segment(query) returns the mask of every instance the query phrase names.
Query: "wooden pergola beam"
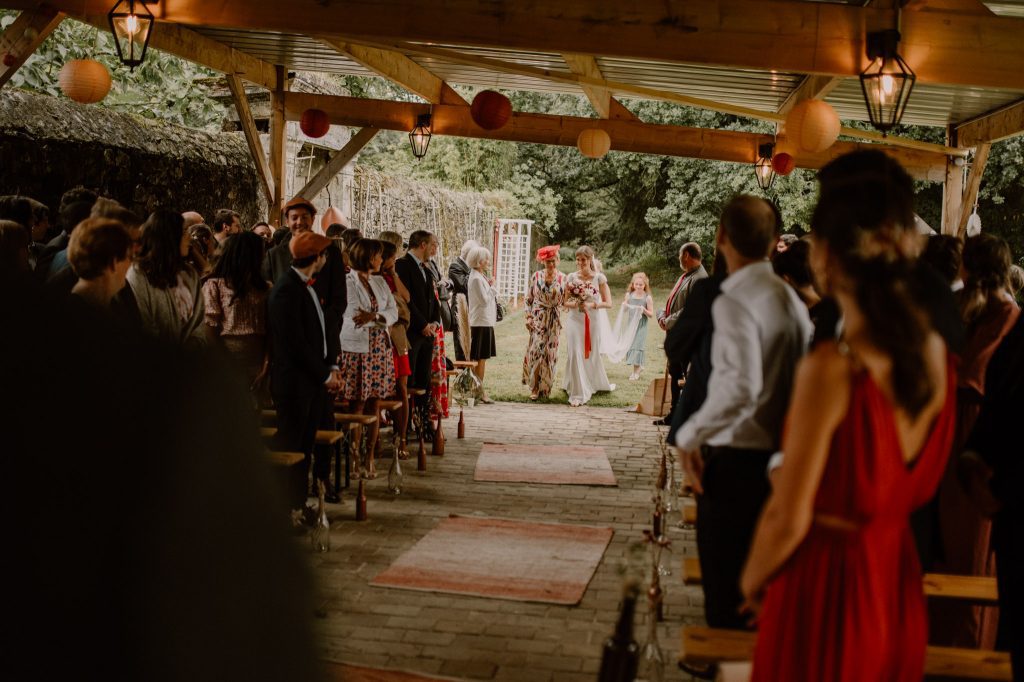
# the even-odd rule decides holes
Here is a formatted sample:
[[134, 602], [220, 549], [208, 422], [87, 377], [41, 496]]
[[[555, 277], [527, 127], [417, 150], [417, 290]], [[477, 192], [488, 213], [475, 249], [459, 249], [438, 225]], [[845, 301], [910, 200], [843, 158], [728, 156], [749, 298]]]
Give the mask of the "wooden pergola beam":
[[977, 198], [981, 180], [986, 166], [991, 144], [986, 142], [978, 143], [973, 161], [968, 174], [967, 183], [962, 201], [960, 216], [956, 234], [963, 240], [966, 236], [967, 224]]
[[[612, 56], [848, 77], [856, 77], [866, 64], [865, 29], [892, 26], [891, 10], [842, 4], [777, 0], [707, 0], [685, 3], [623, 3], [619, 0], [554, 0], [542, 3], [502, 3], [499, 12], [486, 0], [437, 0], [426, 10], [419, 0], [292, 0], [284, 4], [276, 0], [167, 0], [154, 7], [160, 20], [194, 26], [226, 27], [319, 35], [349, 34], [383, 41], [410, 41]], [[902, 13], [900, 52], [917, 74], [918, 82], [1019, 89], [1024, 71], [1024, 19], [969, 14], [943, 9]], [[57, 10], [102, 16], [109, 10], [109, 0], [49, 0]], [[13, 7], [38, 7], [38, 0], [10, 0]]]
[[[202, 35], [184, 26], [158, 21], [152, 32], [149, 46], [225, 74], [234, 74], [242, 79], [273, 91], [277, 85], [275, 66], [248, 54], [234, 49], [225, 44]], [[68, 16], [93, 26], [102, 31], [110, 31], [106, 14], [76, 14], [73, 10]]]
[[375, 137], [379, 130], [375, 128], [364, 127], [356, 135], [352, 136], [347, 144], [333, 155], [328, 162], [297, 194], [309, 200], [313, 200], [349, 162], [353, 159], [366, 144]]
[[15, 20], [0, 36], [0, 55], [11, 55], [15, 59], [10, 66], [0, 62], [0, 89], [5, 85], [28, 58], [55, 29], [63, 21], [64, 15], [55, 10], [45, 7], [21, 12]]
[[789, 95], [776, 112], [784, 116], [798, 103], [810, 99], [823, 99], [840, 84], [842, 79], [827, 76], [807, 75], [801, 82]]
[[[773, 140], [771, 135], [654, 124], [633, 120], [598, 119], [515, 112], [507, 126], [491, 131], [482, 129], [472, 121], [468, 108], [463, 106], [429, 105], [304, 93], [287, 93], [284, 101], [288, 120], [298, 120], [307, 108], [317, 108], [327, 112], [332, 124], [377, 128], [407, 132], [414, 126], [418, 115], [432, 111], [432, 130], [433, 134], [568, 146], [575, 146], [578, 135], [585, 128], [602, 128], [609, 133], [613, 150], [698, 158], [751, 164], [757, 159], [757, 145]], [[863, 148], [880, 149], [898, 160], [915, 178], [940, 182], [945, 178], [946, 155], [934, 152], [845, 142], [837, 142], [823, 153], [799, 155], [798, 165], [807, 168], [819, 168], [841, 154]]]
[[269, 206], [274, 204], [274, 191], [270, 179], [271, 173], [269, 163], [264, 151], [241, 79], [236, 74], [226, 74], [225, 78], [232, 97], [247, 144], [256, 170], [259, 183]]
[[[619, 102], [615, 101], [608, 89], [604, 87], [596, 86], [581, 82], [580, 86], [600, 118], [619, 118], [627, 120], [637, 117]], [[566, 53], [561, 55], [572, 73], [593, 79], [605, 80], [595, 58], [591, 55], [585, 55]]]
[[469, 104], [443, 80], [404, 55], [396, 51], [350, 43], [327, 36], [319, 36], [318, 40], [384, 78], [432, 103], [456, 104]]
[[984, 114], [962, 123], [956, 126], [958, 142], [960, 146], [972, 147], [984, 142], [996, 142], [1024, 133], [1024, 99]]

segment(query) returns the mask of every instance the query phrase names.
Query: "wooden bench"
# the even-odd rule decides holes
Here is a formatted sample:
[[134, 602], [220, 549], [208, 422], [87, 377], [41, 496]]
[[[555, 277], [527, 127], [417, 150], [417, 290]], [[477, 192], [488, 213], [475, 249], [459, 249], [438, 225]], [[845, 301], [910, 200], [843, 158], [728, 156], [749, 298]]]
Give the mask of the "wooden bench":
[[276, 466], [290, 467], [300, 462], [305, 459], [305, 454], [298, 452], [276, 451], [267, 451], [267, 458], [270, 463]]
[[[348, 453], [342, 446], [342, 441], [345, 437], [347, 431], [351, 431], [355, 425], [349, 425], [336, 421], [339, 415], [335, 413], [335, 421], [345, 430], [317, 430], [314, 443], [316, 445], [329, 447], [335, 449], [335, 477], [334, 492], [335, 496], [340, 495], [342, 474], [341, 469], [341, 459], [344, 454], [345, 460], [344, 485], [345, 489], [350, 486], [349, 471], [350, 462]], [[263, 439], [271, 439], [276, 436], [278, 429], [274, 427], [261, 427], [260, 432]], [[261, 410], [261, 416], [265, 419], [272, 420], [277, 418], [276, 410]]]
[[[986, 605], [998, 605], [998, 595], [996, 579], [992, 577], [965, 576], [942, 574], [925, 574], [923, 578], [923, 591], [926, 597], [956, 599]], [[688, 585], [700, 585], [702, 581], [701, 567], [697, 557], [683, 557], [683, 584]]]
[[[684, 626], [681, 633], [682, 643], [679, 662], [688, 666], [703, 666], [727, 662], [751, 661], [757, 633], [743, 631], [691, 626]], [[1012, 682], [1012, 675], [1009, 654], [1001, 652], [928, 646], [925, 664], [925, 675], [930, 676], [954, 677], [975, 680], [990, 680], [1004, 682]]]

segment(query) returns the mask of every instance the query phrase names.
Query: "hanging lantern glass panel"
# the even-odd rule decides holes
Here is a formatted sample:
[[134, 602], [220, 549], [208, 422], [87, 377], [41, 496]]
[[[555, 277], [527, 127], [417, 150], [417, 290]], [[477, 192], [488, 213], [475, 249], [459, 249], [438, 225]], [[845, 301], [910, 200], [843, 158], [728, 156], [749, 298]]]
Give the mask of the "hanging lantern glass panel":
[[107, 16], [114, 38], [119, 59], [132, 69], [143, 63], [154, 23], [154, 17], [143, 1], [129, 0], [119, 0]]

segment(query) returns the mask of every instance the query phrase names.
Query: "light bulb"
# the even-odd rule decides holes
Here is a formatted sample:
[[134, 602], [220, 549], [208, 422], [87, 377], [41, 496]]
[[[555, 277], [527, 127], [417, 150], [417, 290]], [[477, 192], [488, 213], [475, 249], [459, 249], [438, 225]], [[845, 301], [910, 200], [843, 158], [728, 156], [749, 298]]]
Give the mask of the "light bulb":
[[890, 74], [884, 74], [881, 78], [881, 87], [883, 95], [888, 98], [893, 95], [895, 88], [895, 79]]
[[129, 14], [126, 18], [125, 25], [125, 29], [129, 39], [134, 39], [134, 36], [139, 32], [139, 22], [138, 17], [134, 14]]

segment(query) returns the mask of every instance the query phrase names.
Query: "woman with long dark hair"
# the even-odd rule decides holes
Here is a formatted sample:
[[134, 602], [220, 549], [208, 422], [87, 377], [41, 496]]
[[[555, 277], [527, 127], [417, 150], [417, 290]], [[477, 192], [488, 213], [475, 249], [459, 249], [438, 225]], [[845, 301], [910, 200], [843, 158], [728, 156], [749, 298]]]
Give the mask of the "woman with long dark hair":
[[271, 286], [261, 275], [261, 266], [264, 253], [264, 240], [252, 231], [229, 236], [212, 271], [203, 283], [206, 330], [209, 339], [219, 341], [245, 372], [251, 389], [255, 390], [266, 373], [267, 367], [266, 335], [267, 331], [267, 300]]
[[879, 152], [856, 152], [832, 162], [821, 171], [822, 189], [812, 221], [814, 271], [829, 273], [824, 287], [842, 309], [844, 324], [841, 338], [819, 344], [799, 363], [782, 445], [785, 459], [773, 480], [773, 492], [763, 511], [740, 583], [749, 608], [760, 616], [752, 680], [918, 682], [923, 676], [927, 630], [921, 571], [909, 523], [910, 513], [930, 500], [942, 476], [952, 441], [955, 421], [955, 361], [931, 323], [917, 290], [914, 274], [913, 182], [898, 163]]
[[206, 340], [203, 328], [204, 306], [198, 273], [186, 261], [190, 246], [190, 238], [184, 227], [184, 220], [180, 213], [164, 210], [157, 210], [151, 214], [142, 227], [139, 256], [128, 272], [127, 279], [136, 300], [144, 331], [166, 340], [188, 346], [205, 344]]
[[[965, 240], [962, 255], [963, 288], [958, 294], [961, 316], [967, 333], [962, 354], [957, 387], [957, 428], [951, 463], [941, 484], [938, 497], [938, 520], [942, 551], [935, 568], [938, 572], [961, 575], [992, 576], [996, 575], [995, 558], [990, 543], [992, 523], [974, 505], [960, 482], [956, 462], [979, 414], [984, 397], [988, 363], [1003, 338], [1013, 327], [1020, 312], [1015, 302], [1005, 295], [1012, 260], [1010, 249], [1005, 240], [990, 234], [983, 233]], [[955, 603], [931, 608], [931, 642], [937, 645], [989, 649], [995, 648], [999, 613], [995, 607], [983, 607], [967, 603]]]

